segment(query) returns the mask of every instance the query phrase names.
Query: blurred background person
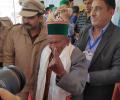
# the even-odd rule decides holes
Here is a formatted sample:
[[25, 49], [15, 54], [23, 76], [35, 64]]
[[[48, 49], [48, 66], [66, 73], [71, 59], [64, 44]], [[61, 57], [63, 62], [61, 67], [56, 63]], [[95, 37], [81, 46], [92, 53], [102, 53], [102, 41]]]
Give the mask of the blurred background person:
[[77, 6], [73, 6], [72, 9], [72, 14], [70, 18], [69, 27], [68, 32], [68, 36], [70, 39], [72, 44], [74, 44], [76, 37], [75, 31], [75, 27], [79, 14], [79, 7]]
[[84, 8], [81, 12], [80, 10], [79, 16], [76, 23], [75, 29], [76, 35], [77, 33], [79, 37], [79, 35], [87, 26], [91, 25], [90, 16], [91, 9], [92, 1], [94, 0], [83, 0], [84, 6]]
[[9, 30], [13, 25], [13, 24], [10, 18], [6, 17], [0, 17], [0, 67], [4, 66], [3, 65], [3, 48], [5, 39], [9, 31]]

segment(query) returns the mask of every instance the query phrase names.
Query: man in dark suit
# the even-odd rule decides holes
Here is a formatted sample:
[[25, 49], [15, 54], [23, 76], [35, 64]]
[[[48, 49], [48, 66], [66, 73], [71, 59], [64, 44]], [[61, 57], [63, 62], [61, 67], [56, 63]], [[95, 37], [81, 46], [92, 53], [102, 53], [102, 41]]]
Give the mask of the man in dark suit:
[[77, 43], [76, 43], [79, 48], [85, 53], [86, 57], [90, 62], [88, 78], [88, 81], [85, 88], [84, 93], [84, 100], [111, 100], [112, 95], [115, 84], [117, 82], [120, 80], [120, 29], [111, 22], [111, 19], [114, 12], [115, 6], [115, 1], [113, 0], [93, 0], [91, 12], [91, 20], [92, 26], [91, 26], [84, 31], [81, 35]]

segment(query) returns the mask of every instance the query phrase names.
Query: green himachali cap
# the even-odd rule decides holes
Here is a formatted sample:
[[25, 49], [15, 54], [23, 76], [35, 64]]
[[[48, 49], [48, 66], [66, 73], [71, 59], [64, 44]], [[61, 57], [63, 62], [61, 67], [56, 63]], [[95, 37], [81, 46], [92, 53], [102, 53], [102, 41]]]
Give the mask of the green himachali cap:
[[[62, 9], [62, 6], [60, 7], [58, 7], [57, 10], [49, 14], [47, 19], [47, 23], [48, 35], [62, 35], [67, 36], [68, 33], [69, 19], [71, 15], [70, 10], [69, 8], [64, 9], [64, 6]], [[60, 4], [63, 5], [66, 4], [64, 5], [69, 4], [69, 0], [61, 0]]]
[[47, 22], [48, 34], [49, 35], [62, 35], [67, 36], [68, 32], [68, 24], [64, 22], [49, 22], [48, 24]]

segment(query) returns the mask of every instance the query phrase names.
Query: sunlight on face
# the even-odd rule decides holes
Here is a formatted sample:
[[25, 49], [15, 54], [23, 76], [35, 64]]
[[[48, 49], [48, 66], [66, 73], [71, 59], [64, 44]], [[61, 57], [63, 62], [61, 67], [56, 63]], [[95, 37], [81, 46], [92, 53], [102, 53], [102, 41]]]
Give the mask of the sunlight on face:
[[91, 11], [91, 22], [93, 26], [103, 27], [109, 22], [110, 22], [111, 19], [114, 12], [114, 10], [106, 5], [106, 3], [102, 0], [93, 0]]

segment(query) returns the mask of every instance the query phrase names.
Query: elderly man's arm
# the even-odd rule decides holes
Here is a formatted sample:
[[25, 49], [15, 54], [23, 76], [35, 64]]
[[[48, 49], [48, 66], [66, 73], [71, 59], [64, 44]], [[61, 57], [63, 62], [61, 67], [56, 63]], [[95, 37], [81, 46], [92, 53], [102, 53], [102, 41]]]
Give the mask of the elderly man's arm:
[[88, 68], [89, 64], [86, 59], [84, 54], [77, 48], [75, 49], [74, 50], [71, 57], [71, 71], [68, 73], [64, 74], [61, 78], [57, 77], [56, 79], [57, 81], [57, 85], [65, 90], [69, 92], [73, 95], [80, 95], [83, 91], [84, 90], [88, 75]]

